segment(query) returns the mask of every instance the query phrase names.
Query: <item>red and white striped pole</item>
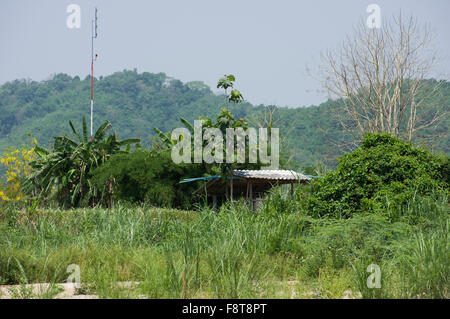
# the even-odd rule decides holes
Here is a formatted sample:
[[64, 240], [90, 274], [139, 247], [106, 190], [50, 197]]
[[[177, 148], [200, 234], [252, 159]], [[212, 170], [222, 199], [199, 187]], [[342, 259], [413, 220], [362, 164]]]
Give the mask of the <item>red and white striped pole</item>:
[[91, 141], [92, 143], [93, 127], [93, 91], [93, 59], [91, 62], [91, 99], [90, 108], [90, 131]]
[[[91, 49], [91, 99], [90, 108], [91, 106], [90, 113], [90, 131], [91, 141], [92, 143], [93, 129], [93, 108], [94, 102], [93, 98], [93, 94], [94, 76], [93, 78], [94, 70], [94, 42], [94, 38], [97, 38], [97, 8], [95, 8], [95, 18], [92, 22], [92, 28]], [[97, 58], [97, 54], [96, 53], [95, 58]]]

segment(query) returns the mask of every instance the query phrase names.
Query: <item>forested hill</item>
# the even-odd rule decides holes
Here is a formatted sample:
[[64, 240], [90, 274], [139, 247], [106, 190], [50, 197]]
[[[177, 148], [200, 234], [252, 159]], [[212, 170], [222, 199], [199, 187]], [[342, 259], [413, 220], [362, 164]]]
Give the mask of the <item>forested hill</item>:
[[[180, 126], [179, 117], [192, 121], [202, 115], [215, 117], [221, 107], [227, 106], [238, 117], [246, 117], [255, 123], [261, 123], [265, 109], [262, 105], [254, 106], [248, 103], [229, 105], [224, 98], [213, 93], [208, 86], [199, 81], [185, 83], [169, 77], [163, 73], [155, 74], [145, 72], [140, 74], [135, 71], [124, 70], [95, 80], [95, 114], [94, 128], [105, 120], [109, 120], [121, 138], [138, 137], [142, 139], [144, 146], [150, 144], [150, 137], [154, 135], [153, 127], [157, 127], [163, 131], [168, 131]], [[77, 76], [73, 77], [60, 73], [49, 80], [40, 82], [19, 80], [6, 83], [0, 86], [0, 149], [25, 143], [30, 135], [36, 138], [40, 143], [49, 144], [53, 136], [69, 132], [68, 120], [72, 120], [80, 128], [82, 115], [89, 118], [90, 80], [89, 76], [82, 80]], [[306, 108], [279, 108], [274, 112], [275, 126], [279, 128], [284, 141], [282, 151], [289, 151], [293, 158], [292, 167], [301, 168], [320, 161], [334, 167], [334, 160], [343, 150], [331, 143], [330, 138], [339, 139], [342, 135], [339, 125], [330, 115], [330, 109], [335, 102], [331, 100], [320, 105]], [[447, 116], [446, 125], [441, 125], [438, 138], [433, 145], [434, 149], [450, 153], [450, 145], [448, 129], [450, 122]], [[450, 82], [446, 82], [440, 93], [446, 97], [446, 105], [450, 105]]]

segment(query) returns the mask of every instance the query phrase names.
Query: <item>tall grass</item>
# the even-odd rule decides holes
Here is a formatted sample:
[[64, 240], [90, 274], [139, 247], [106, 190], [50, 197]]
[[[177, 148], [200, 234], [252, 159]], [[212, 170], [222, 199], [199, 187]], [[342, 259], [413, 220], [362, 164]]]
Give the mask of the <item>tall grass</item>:
[[400, 265], [405, 286], [403, 293], [404, 297], [413, 298], [447, 298], [450, 296], [449, 292], [450, 282], [450, 249], [448, 237], [448, 219], [443, 228], [435, 232], [427, 233], [420, 231], [415, 235], [408, 254], [405, 253], [403, 261]]
[[[68, 264], [79, 264], [84, 291], [104, 297], [195, 298], [211, 297], [220, 298], [289, 297], [325, 297], [340, 298], [347, 289], [364, 298], [449, 298], [448, 202], [446, 198], [417, 198], [407, 206], [381, 215], [358, 215], [351, 219], [313, 218], [301, 207], [301, 193], [291, 199], [281, 192], [274, 191], [262, 208], [256, 212], [250, 211], [244, 202], [237, 201], [223, 205], [217, 213], [205, 207], [192, 212], [141, 206], [118, 205], [112, 210], [98, 208], [70, 210], [0, 207], [0, 284], [17, 284], [43, 282], [57, 283], [66, 281]], [[368, 275], [366, 269], [369, 264], [378, 264], [382, 272], [382, 288], [368, 288], [366, 282]], [[133, 289], [121, 286], [118, 282], [138, 282]]]

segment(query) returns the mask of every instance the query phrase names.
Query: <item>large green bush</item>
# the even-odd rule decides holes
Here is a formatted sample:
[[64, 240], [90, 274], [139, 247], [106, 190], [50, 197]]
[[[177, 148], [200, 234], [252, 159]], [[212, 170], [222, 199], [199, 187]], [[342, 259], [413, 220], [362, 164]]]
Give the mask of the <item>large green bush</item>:
[[110, 199], [132, 202], [145, 202], [151, 205], [165, 207], [190, 207], [195, 202], [191, 200], [192, 192], [198, 186], [193, 183], [183, 184], [179, 184], [180, 180], [187, 177], [198, 176], [202, 174], [199, 170], [196, 165], [187, 165], [189, 164], [178, 165], [173, 162], [170, 156], [170, 152], [158, 152], [139, 149], [131, 153], [125, 154], [117, 154], [111, 157], [109, 161], [94, 171], [92, 179], [96, 186], [110, 188], [103, 192], [110, 195], [103, 199], [108, 204]]
[[324, 178], [316, 179], [312, 184], [312, 195], [308, 201], [309, 211], [315, 216], [321, 216], [350, 217], [353, 213], [368, 212], [379, 212], [383, 213], [391, 209], [396, 209], [406, 204], [417, 196], [448, 192], [450, 174], [449, 157], [444, 155], [437, 155], [396, 138], [386, 133], [367, 134], [361, 144], [354, 152], [345, 155], [338, 159], [338, 165], [337, 169], [326, 174]]

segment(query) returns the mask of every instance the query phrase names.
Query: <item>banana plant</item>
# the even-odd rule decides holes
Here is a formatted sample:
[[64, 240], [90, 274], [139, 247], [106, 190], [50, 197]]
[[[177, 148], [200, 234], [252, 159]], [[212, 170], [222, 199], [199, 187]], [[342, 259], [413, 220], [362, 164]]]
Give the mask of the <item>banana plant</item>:
[[[154, 130], [157, 135], [158, 141], [157, 139], [158, 146], [154, 147], [157, 149], [163, 148], [165, 149], [169, 149], [169, 150], [178, 142], [176, 141], [171, 139], [171, 135], [170, 132], [165, 133], [155, 127]], [[180, 118], [180, 120], [183, 124], [189, 131], [191, 135], [192, 139], [194, 135], [194, 128], [190, 122], [183, 118]]]
[[[82, 123], [82, 134], [79, 133], [71, 121], [69, 122], [73, 135], [77, 138], [77, 142], [67, 136], [57, 136], [54, 138], [53, 149], [49, 150], [37, 145], [35, 149], [39, 157], [29, 165], [34, 169], [24, 182], [24, 190], [37, 196], [42, 199], [54, 194], [59, 203], [64, 206], [79, 206], [85, 204], [95, 204], [95, 200], [99, 197], [99, 190], [90, 182], [90, 174], [93, 170], [107, 161], [114, 153], [129, 152], [131, 144], [136, 144], [141, 141], [138, 139], [133, 139], [119, 140], [115, 132], [106, 137], [108, 130], [112, 128], [110, 124], [107, 120], [99, 127], [90, 140], [87, 131], [86, 119], [83, 116]], [[121, 149], [125, 146], [125, 150]]]

